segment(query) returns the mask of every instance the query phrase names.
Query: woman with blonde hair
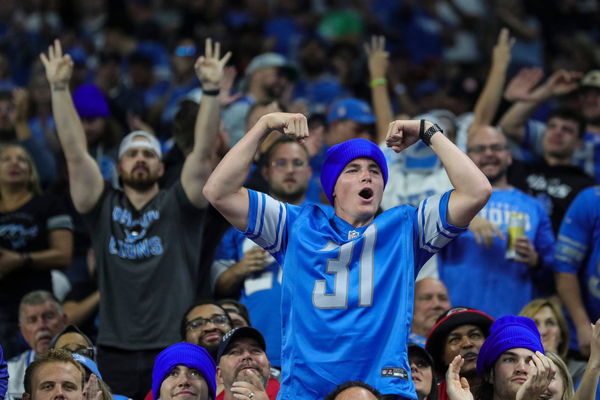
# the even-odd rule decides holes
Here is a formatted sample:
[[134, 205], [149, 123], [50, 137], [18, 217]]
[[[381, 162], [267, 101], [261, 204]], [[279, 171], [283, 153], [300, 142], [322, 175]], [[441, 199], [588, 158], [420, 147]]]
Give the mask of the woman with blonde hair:
[[548, 299], [542, 298], [531, 300], [519, 313], [520, 316], [528, 317], [534, 320], [537, 326], [541, 336], [544, 349], [547, 351], [551, 351], [559, 355], [564, 362], [567, 358], [567, 354], [569, 346], [569, 331], [566, 320], [560, 309], [555, 303]]

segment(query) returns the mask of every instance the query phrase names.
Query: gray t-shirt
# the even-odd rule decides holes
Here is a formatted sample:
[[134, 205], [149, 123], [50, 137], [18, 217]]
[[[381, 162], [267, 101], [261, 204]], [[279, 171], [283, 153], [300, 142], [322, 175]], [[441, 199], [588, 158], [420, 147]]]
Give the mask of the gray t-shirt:
[[157, 349], [180, 341], [179, 326], [183, 313], [195, 300], [197, 289], [203, 276], [199, 270], [205, 209], [198, 209], [187, 198], [179, 181], [167, 190], [162, 190], [140, 210], [135, 209], [122, 191], [113, 189], [107, 185], [97, 205], [88, 213], [83, 216], [89, 228], [97, 263], [100, 294], [100, 319], [98, 344], [128, 350]]

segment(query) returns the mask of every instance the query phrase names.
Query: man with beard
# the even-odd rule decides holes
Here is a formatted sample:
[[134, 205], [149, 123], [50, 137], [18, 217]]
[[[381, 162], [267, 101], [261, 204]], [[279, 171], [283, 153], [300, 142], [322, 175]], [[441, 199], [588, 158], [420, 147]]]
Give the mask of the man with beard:
[[69, 172], [71, 196], [75, 207], [89, 226], [97, 265], [100, 296], [100, 325], [98, 337], [98, 364], [107, 382], [114, 391], [135, 399], [142, 398], [150, 384], [152, 362], [160, 350], [179, 340], [178, 324], [181, 315], [194, 301], [203, 275], [198, 268], [205, 211], [207, 202], [202, 193], [203, 186], [212, 169], [214, 153], [213, 145], [218, 128], [219, 102], [217, 97], [224, 66], [231, 54], [220, 57], [220, 45], [207, 39], [204, 56], [199, 57], [195, 65], [196, 73], [203, 86], [203, 94], [196, 124], [194, 146], [183, 167], [180, 180], [167, 190], [160, 190], [157, 182], [163, 173], [160, 144], [154, 136], [142, 131], [132, 132], [123, 139], [119, 147], [117, 171], [124, 190], [115, 190], [104, 183], [97, 164], [87, 151], [84, 132], [68, 89], [74, 63], [68, 55], [63, 55], [60, 42], [56, 41], [41, 57], [51, 89], [53, 114]]
[[[280, 265], [264, 250], [242, 234], [238, 229], [231, 228], [224, 236], [218, 249], [212, 267], [212, 277], [214, 284], [214, 292], [217, 297], [239, 298], [241, 303], [247, 307], [252, 320], [252, 325], [264, 334], [269, 345], [268, 356], [273, 366], [280, 367], [281, 347], [281, 286], [282, 270]], [[308, 153], [304, 145], [289, 137], [280, 137], [266, 152], [262, 175], [269, 184], [269, 194], [277, 200], [297, 205], [301, 205], [305, 200], [305, 194], [311, 174]]]
[[233, 328], [233, 323], [224, 308], [215, 302], [208, 300], [197, 303], [189, 308], [183, 317], [180, 327], [181, 338], [186, 342], [198, 345], [206, 349], [216, 361], [218, 348], [224, 335]]
[[31, 292], [23, 297], [19, 306], [19, 327], [24, 339], [31, 348], [8, 361], [9, 384], [6, 398], [10, 400], [21, 399], [25, 390], [24, 385], [25, 371], [30, 364], [35, 361], [36, 357], [49, 349], [52, 338], [64, 329], [67, 319], [58, 300], [49, 292], [40, 290]]
[[[500, 131], [490, 126], [483, 126], [476, 129], [468, 139], [467, 154], [488, 179], [494, 189], [490, 199], [481, 211], [479, 215], [497, 226], [505, 237], [495, 237], [489, 247], [478, 244], [472, 231], [468, 231], [439, 252], [439, 276], [448, 288], [452, 304], [464, 304], [481, 310], [496, 318], [503, 315], [512, 314], [516, 315], [529, 301], [538, 296], [543, 284], [552, 278], [552, 270], [554, 237], [548, 215], [538, 201], [508, 184], [506, 171], [512, 160], [506, 139]], [[512, 220], [520, 221], [521, 232], [509, 238], [509, 224]], [[506, 251], [511, 245], [513, 252]]]
[[251, 327], [241, 327], [228, 332], [223, 338], [218, 350], [217, 363], [217, 378], [219, 385], [223, 387], [223, 391], [217, 395], [216, 400], [232, 400], [242, 398], [252, 400], [274, 400], [278, 392], [278, 385], [272, 386], [273, 378], [270, 378], [270, 364], [267, 357], [265, 340], [259, 331]]
[[461, 376], [467, 379], [471, 388], [476, 388], [482, 383], [476, 372], [477, 358], [481, 347], [489, 333], [489, 328], [495, 320], [485, 313], [478, 310], [464, 307], [453, 307], [442, 314], [428, 335], [425, 349], [432, 355], [436, 377], [441, 380], [438, 392], [441, 400], [448, 399], [446, 392], [445, 374], [449, 364], [458, 354], [465, 360], [460, 372]]

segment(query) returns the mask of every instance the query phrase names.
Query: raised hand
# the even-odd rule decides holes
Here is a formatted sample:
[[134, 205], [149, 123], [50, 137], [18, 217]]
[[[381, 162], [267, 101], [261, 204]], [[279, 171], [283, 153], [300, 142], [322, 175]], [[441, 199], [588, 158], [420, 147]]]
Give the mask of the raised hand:
[[385, 36], [371, 36], [371, 43], [366, 43], [363, 45], [368, 56], [368, 65], [371, 77], [371, 79], [376, 79], [385, 78], [388, 69], [389, 61], [389, 53], [385, 49]]
[[215, 90], [219, 89], [224, 73], [224, 68], [231, 56], [231, 52], [227, 52], [221, 59], [220, 55], [221, 51], [221, 46], [219, 42], [212, 43], [212, 39], [208, 38], [205, 42], [205, 50], [204, 55], [198, 58], [194, 66], [196, 74], [202, 85], [203, 89], [208, 90]]
[[533, 93], [534, 88], [541, 80], [543, 76], [543, 70], [540, 68], [533, 67], [531, 68], [522, 68], [511, 80], [507, 86], [504, 93], [504, 98], [508, 101], [514, 102], [517, 101], [533, 101], [537, 100], [536, 96]]
[[590, 356], [588, 362], [589, 364], [593, 364], [596, 368], [600, 367], [600, 318], [595, 324], [591, 323], [591, 328], [592, 332], [590, 344]]
[[266, 130], [273, 131], [277, 131], [285, 135], [296, 137], [300, 141], [302, 141], [309, 136], [307, 121], [306, 117], [302, 114], [292, 113], [275, 112], [264, 115], [260, 120], [264, 122]]
[[510, 63], [511, 57], [511, 51], [513, 46], [515, 42], [515, 39], [511, 37], [508, 28], [502, 28], [499, 34], [497, 42], [493, 50], [492, 56], [494, 64], [500, 63], [506, 66]]
[[72, 75], [73, 67], [73, 62], [69, 54], [63, 54], [62, 47], [60, 42], [57, 38], [53, 44], [49, 46], [47, 56], [44, 52], [40, 54], [40, 59], [45, 67], [46, 77], [51, 86], [66, 90], [66, 88]]
[[458, 354], [449, 365], [446, 375], [447, 388], [446, 389], [448, 396], [451, 400], [474, 400], [473, 394], [470, 391], [470, 387], [467, 379], [459, 375], [461, 367], [464, 363], [464, 359]]
[[556, 71], [547, 79], [543, 86], [548, 88], [549, 92], [552, 96], [558, 96], [566, 94], [571, 92], [579, 87], [579, 82], [582, 75], [580, 72], [573, 71], [569, 71], [563, 69]]
[[87, 382], [84, 387], [83, 392], [83, 400], [100, 400], [102, 397], [102, 393], [99, 382], [98, 378], [95, 374], [91, 374]]
[[546, 391], [556, 373], [556, 368], [550, 359], [540, 352], [536, 351], [530, 362], [530, 371], [526, 380], [518, 390], [515, 400], [522, 400], [539, 399], [542, 394]]
[[[419, 139], [420, 125], [420, 120], [395, 120], [389, 126], [385, 141], [387, 146], [396, 152], [399, 152], [413, 144]], [[424, 130], [426, 130], [433, 125], [431, 122], [426, 121]]]

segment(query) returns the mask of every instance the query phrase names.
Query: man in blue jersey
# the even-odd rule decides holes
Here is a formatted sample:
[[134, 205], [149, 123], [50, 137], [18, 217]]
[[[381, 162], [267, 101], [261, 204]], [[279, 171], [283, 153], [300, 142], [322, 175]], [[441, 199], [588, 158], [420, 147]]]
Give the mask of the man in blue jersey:
[[[554, 239], [549, 218], [542, 206], [537, 200], [508, 185], [506, 171], [512, 160], [506, 139], [501, 132], [490, 126], [484, 126], [476, 129], [468, 139], [467, 153], [489, 180], [494, 189], [490, 199], [479, 215], [498, 227], [505, 237], [495, 237], [489, 247], [477, 243], [476, 238], [472, 232], [468, 232], [443, 249], [439, 254], [439, 274], [449, 291], [452, 304], [459, 304], [479, 309], [496, 318], [509, 314], [518, 314], [522, 307], [539, 294], [539, 286], [534, 285], [552, 281], [551, 265]], [[520, 217], [523, 222], [521, 235], [514, 241], [514, 257], [507, 256], [508, 240], [508, 228], [511, 215]]]
[[[281, 287], [282, 273], [281, 266], [264, 250], [242, 234], [239, 230], [232, 228], [224, 236], [217, 250], [211, 273], [214, 284], [215, 296], [237, 298], [248, 308], [253, 326], [263, 334], [268, 344], [267, 351], [270, 362], [275, 367], [280, 368], [281, 346]], [[266, 152], [262, 173], [269, 184], [270, 189], [269, 194], [276, 200], [296, 205], [304, 203], [306, 190], [311, 176], [308, 152], [305, 147], [293, 138], [283, 136], [276, 140]]]
[[309, 134], [306, 119], [302, 114], [271, 113], [265, 116], [232, 148], [212, 174], [204, 189], [205, 196], [231, 223], [264, 248], [283, 266], [282, 299], [283, 334], [281, 399], [309, 399], [322, 398], [339, 384], [348, 380], [358, 380], [368, 383], [386, 395], [417, 399], [409, 373], [406, 344], [411, 325], [414, 278], [419, 269], [430, 256], [458, 235], [487, 201], [492, 188], [486, 178], [468, 158], [441, 133], [441, 129], [428, 121], [395, 121], [390, 125], [386, 144], [399, 152], [421, 138], [439, 155], [456, 190], [424, 200], [418, 207], [403, 206], [391, 209], [376, 217], [387, 178], [387, 166], [381, 150], [373, 143], [363, 139], [348, 140], [329, 149], [321, 173], [323, 189], [334, 208], [326, 208], [316, 204], [306, 204], [301, 207], [279, 202], [267, 195], [247, 190], [242, 186], [256, 150], [264, 138], [274, 130], [303, 139]]
[[556, 247], [555, 264], [554, 268], [556, 273], [557, 290], [568, 311], [575, 329], [575, 334], [571, 344], [571, 348], [577, 348], [584, 355], [590, 355], [590, 343], [592, 336], [591, 321], [596, 321], [600, 316], [600, 187], [596, 186], [582, 191], [575, 199], [568, 210], [561, 226]]

